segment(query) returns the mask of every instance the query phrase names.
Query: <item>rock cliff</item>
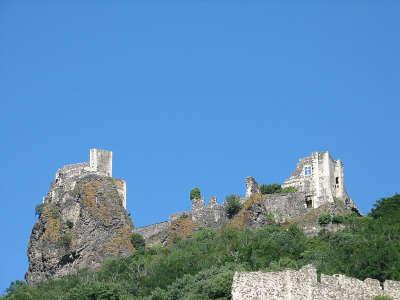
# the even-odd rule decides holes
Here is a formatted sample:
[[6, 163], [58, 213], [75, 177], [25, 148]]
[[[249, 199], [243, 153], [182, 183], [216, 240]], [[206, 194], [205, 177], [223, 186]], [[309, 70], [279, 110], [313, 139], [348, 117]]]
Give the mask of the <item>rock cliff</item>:
[[60, 182], [56, 180], [52, 185], [43, 203], [37, 210], [39, 217], [33, 228], [28, 249], [29, 269], [25, 276], [28, 284], [34, 284], [46, 279], [63, 276], [72, 273], [81, 268], [88, 268], [93, 269], [99, 267], [102, 260], [108, 257], [129, 255], [133, 250], [130, 238], [133, 228], [132, 222], [123, 205], [125, 200], [121, 192], [121, 181], [108, 176], [100, 175], [93, 173], [76, 176]]

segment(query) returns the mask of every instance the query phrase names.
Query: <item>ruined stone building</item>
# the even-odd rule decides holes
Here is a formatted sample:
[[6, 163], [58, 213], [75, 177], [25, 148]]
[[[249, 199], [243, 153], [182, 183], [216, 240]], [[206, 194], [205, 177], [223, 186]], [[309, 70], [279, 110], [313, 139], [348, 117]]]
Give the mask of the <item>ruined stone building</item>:
[[[58, 198], [53, 196], [58, 192], [64, 192], [68, 190], [73, 190], [76, 182], [76, 179], [90, 174], [109, 177], [112, 177], [112, 152], [110, 151], [98, 149], [90, 149], [90, 153], [89, 162], [80, 163], [65, 165], [56, 172], [55, 179], [50, 189], [50, 193], [44, 198], [44, 202], [53, 200]], [[123, 208], [126, 208], [126, 182], [121, 179], [117, 179], [116, 181], [118, 185], [118, 191], [122, 199]]]
[[335, 198], [342, 200], [348, 205], [353, 206], [355, 205], [347, 193], [344, 182], [344, 168], [342, 160], [334, 160], [328, 151], [325, 152], [314, 152], [310, 156], [300, 159], [296, 168], [292, 175], [283, 183], [282, 187], [295, 187], [297, 190], [305, 193], [307, 200], [307, 206], [314, 208], [316, 208], [325, 203], [333, 203]]
[[[247, 206], [245, 226], [252, 228], [263, 226], [272, 223], [280, 224], [291, 221], [298, 222], [298, 226], [308, 235], [315, 235], [321, 229], [314, 219], [307, 223], [300, 223], [301, 218], [312, 211], [317, 209], [316, 214], [328, 213], [333, 215], [338, 214], [346, 214], [358, 210], [346, 191], [344, 181], [344, 169], [342, 161], [333, 159], [328, 152], [316, 152], [300, 160], [292, 176], [282, 184], [282, 188], [293, 187], [298, 191], [294, 192], [285, 192], [262, 195], [260, 186], [254, 177], [245, 177], [245, 192], [241, 200], [243, 204], [251, 198], [257, 198], [258, 200]], [[218, 228], [230, 222], [225, 211], [225, 203], [219, 204], [214, 196], [207, 205], [203, 198], [191, 200], [191, 210], [171, 215], [169, 220], [159, 223], [138, 228], [134, 231], [143, 235], [150, 244], [165, 241], [168, 229], [172, 223], [182, 217], [188, 218], [201, 227], [207, 227]]]

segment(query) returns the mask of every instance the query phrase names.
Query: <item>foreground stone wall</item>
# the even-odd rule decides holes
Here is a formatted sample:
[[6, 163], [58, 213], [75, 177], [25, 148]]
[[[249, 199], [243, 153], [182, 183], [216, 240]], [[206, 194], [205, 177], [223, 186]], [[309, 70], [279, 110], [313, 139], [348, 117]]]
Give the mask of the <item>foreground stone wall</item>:
[[372, 299], [377, 296], [384, 295], [388, 296], [394, 300], [400, 299], [400, 282], [387, 280], [384, 284], [382, 289], [378, 280], [368, 278], [363, 281], [342, 275], [336, 275], [330, 276], [321, 274], [321, 282], [317, 282], [317, 273], [315, 268], [311, 265], [307, 265], [298, 271], [294, 270], [287, 270], [279, 272], [237, 272], [234, 276], [232, 288], [232, 299], [235, 300], [257, 299], [262, 300], [285, 300], [293, 299], [298, 300], [349, 299]]

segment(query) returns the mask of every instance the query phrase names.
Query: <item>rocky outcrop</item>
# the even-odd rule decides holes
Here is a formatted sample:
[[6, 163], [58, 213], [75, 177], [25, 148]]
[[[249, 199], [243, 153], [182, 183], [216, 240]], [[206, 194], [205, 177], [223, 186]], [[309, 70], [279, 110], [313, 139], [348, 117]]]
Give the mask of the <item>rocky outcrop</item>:
[[394, 300], [400, 299], [400, 282], [388, 280], [383, 283], [383, 290], [378, 280], [368, 278], [363, 281], [342, 275], [336, 275], [330, 276], [322, 274], [320, 282], [318, 282], [316, 269], [311, 265], [307, 265], [298, 271], [294, 270], [287, 270], [279, 272], [238, 272], [234, 275], [232, 289], [232, 300], [244, 300], [248, 299], [257, 300], [284, 300], [288, 299], [305, 300], [323, 300], [330, 299], [334, 300], [351, 299], [358, 299], [371, 300], [378, 296], [387, 296]]
[[133, 251], [133, 247], [130, 241], [130, 237], [133, 231], [132, 222], [124, 207], [124, 196], [121, 192], [121, 181], [108, 176], [88, 173], [84, 175], [80, 174], [64, 180], [53, 182], [49, 192], [39, 210], [39, 218], [33, 227], [28, 249], [29, 269], [25, 276], [28, 284], [34, 284], [46, 279], [63, 276], [72, 273], [81, 268], [88, 268], [93, 269], [99, 267], [102, 260], [109, 257], [129, 255]]

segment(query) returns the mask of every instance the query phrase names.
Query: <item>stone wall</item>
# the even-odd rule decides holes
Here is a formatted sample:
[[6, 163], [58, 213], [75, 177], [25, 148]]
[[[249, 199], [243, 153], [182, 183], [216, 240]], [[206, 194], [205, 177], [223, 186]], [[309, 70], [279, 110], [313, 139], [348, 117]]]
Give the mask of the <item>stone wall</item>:
[[219, 205], [215, 197], [212, 197], [208, 205], [206, 206], [203, 199], [192, 199], [192, 209], [190, 213], [192, 221], [203, 227], [207, 227], [218, 228], [227, 222], [227, 218], [224, 205]]
[[143, 236], [145, 239], [146, 243], [148, 246], [156, 244], [163, 244], [167, 241], [168, 230], [171, 223], [170, 221], [165, 221], [163, 222], [162, 222], [146, 226], [140, 227], [134, 229], [134, 232], [139, 234]]
[[400, 299], [400, 282], [387, 280], [384, 284], [382, 289], [378, 280], [368, 278], [363, 281], [342, 275], [336, 275], [330, 276], [321, 274], [321, 281], [318, 283], [316, 269], [311, 265], [307, 265], [298, 271], [294, 270], [287, 270], [279, 272], [238, 272], [234, 275], [232, 287], [232, 300], [257, 300], [287, 300], [291, 299], [296, 300], [316, 300], [335, 299], [339, 300], [346, 299], [372, 299], [376, 296], [385, 295], [390, 297], [394, 300]]

